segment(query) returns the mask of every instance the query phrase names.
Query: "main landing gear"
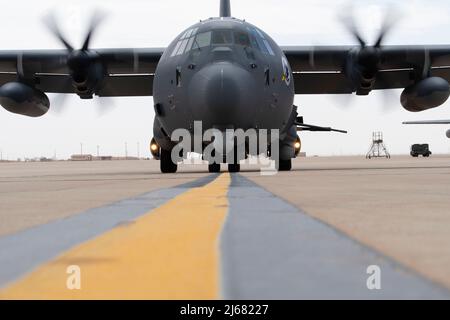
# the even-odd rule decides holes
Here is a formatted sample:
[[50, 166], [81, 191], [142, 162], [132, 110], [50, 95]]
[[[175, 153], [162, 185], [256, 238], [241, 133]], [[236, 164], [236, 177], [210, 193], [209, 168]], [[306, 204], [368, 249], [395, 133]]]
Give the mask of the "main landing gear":
[[288, 159], [290, 160], [279, 160], [276, 162], [276, 166], [278, 171], [291, 171], [292, 167], [292, 159]]

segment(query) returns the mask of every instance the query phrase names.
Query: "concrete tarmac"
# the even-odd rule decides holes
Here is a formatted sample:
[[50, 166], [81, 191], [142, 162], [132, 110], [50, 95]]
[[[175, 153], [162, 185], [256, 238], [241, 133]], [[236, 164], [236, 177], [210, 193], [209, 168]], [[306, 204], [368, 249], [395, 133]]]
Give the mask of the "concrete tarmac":
[[[206, 166], [182, 166], [179, 174], [160, 175], [157, 161], [67, 162], [41, 163], [0, 163], [0, 298], [136, 298], [239, 299], [243, 298], [294, 299], [324, 298], [401, 299], [433, 298], [448, 299], [450, 286], [450, 191], [450, 157], [433, 157], [429, 159], [414, 159], [406, 157], [367, 160], [361, 157], [302, 158], [295, 161], [293, 171], [265, 177], [252, 166], [244, 166], [241, 174], [209, 175]], [[66, 269], [68, 264], [80, 266], [86, 286], [78, 293], [65, 288]], [[368, 290], [366, 268], [374, 264], [381, 268], [382, 290]], [[113, 279], [123, 279], [111, 290]]]
[[404, 156], [391, 159], [375, 159], [367, 160], [355, 157], [313, 158], [301, 159], [295, 162], [294, 171], [290, 173], [281, 173], [275, 178], [261, 176], [256, 173], [244, 173], [244, 175], [273, 193], [305, 211], [311, 216], [328, 224], [347, 235], [384, 254], [439, 283], [450, 288], [450, 157], [414, 158]]
[[66, 162], [0, 163], [0, 236], [13, 233], [27, 228], [70, 216], [83, 211], [156, 190], [186, 183], [208, 175], [206, 166], [200, 167], [185, 166], [180, 170], [183, 174], [164, 176], [159, 173], [159, 162], [153, 161], [115, 161], [93, 162]]

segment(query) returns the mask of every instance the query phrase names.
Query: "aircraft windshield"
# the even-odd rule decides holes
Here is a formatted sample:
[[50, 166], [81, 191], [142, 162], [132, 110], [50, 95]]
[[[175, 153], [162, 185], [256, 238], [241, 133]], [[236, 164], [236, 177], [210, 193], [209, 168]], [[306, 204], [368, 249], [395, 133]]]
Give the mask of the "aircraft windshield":
[[247, 47], [251, 47], [260, 51], [265, 54], [274, 55], [274, 52], [269, 43], [262, 33], [257, 28], [247, 28], [248, 32], [240, 30], [232, 30], [228, 29], [224, 30], [216, 30], [198, 33], [197, 34], [198, 28], [190, 29], [183, 33], [173, 50], [171, 55], [172, 57], [184, 54], [192, 50], [199, 49], [213, 45], [234, 45]]
[[234, 34], [235, 43], [238, 45], [245, 46], [251, 46], [250, 39], [249, 35], [247, 33], [239, 31], [235, 31]]
[[233, 44], [233, 36], [231, 30], [214, 30], [212, 34], [212, 44], [215, 45], [229, 44]]

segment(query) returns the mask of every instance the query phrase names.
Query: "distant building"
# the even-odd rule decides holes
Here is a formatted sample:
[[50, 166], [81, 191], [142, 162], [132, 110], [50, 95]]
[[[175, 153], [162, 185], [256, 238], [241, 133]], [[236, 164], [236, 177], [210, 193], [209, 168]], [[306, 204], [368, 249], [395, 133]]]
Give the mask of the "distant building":
[[87, 155], [72, 155], [70, 159], [72, 161], [93, 161], [93, 156], [89, 154], [85, 154]]
[[113, 157], [111, 156], [97, 156], [99, 157], [94, 157], [93, 160], [96, 161], [109, 161], [113, 160]]
[[138, 160], [140, 159], [136, 157], [132, 157], [128, 156], [129, 157], [113, 157], [112, 160], [119, 160], [121, 161], [126, 160]]

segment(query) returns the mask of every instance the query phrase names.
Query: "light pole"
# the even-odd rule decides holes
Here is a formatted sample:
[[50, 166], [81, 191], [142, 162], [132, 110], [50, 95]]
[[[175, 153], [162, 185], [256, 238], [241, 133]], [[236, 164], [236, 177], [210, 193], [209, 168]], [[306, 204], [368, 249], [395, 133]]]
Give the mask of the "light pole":
[[80, 151], [81, 151], [80, 155], [83, 155], [83, 143], [80, 143]]

